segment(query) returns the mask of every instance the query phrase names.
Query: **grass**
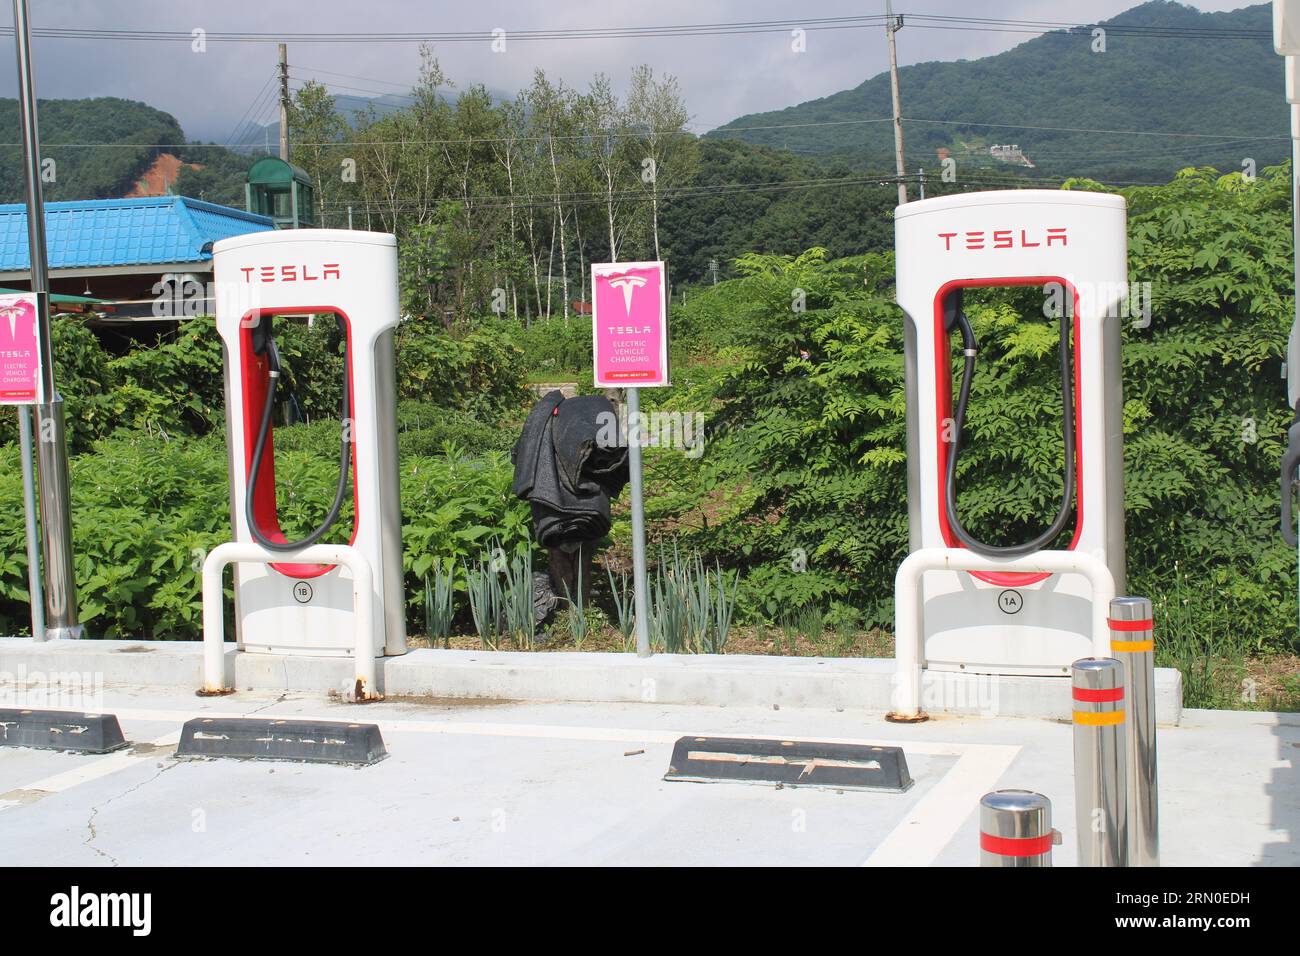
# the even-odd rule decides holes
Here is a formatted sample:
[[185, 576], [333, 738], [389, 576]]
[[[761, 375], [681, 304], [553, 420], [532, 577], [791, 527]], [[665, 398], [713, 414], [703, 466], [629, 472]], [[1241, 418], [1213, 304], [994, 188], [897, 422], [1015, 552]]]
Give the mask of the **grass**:
[[1177, 668], [1183, 675], [1183, 702], [1185, 707], [1214, 709], [1300, 711], [1300, 658], [1287, 653], [1260, 653], [1240, 626], [1241, 617], [1233, 603], [1215, 592], [1214, 588], [1190, 584], [1185, 573], [1176, 564], [1172, 586], [1153, 600], [1157, 666]]

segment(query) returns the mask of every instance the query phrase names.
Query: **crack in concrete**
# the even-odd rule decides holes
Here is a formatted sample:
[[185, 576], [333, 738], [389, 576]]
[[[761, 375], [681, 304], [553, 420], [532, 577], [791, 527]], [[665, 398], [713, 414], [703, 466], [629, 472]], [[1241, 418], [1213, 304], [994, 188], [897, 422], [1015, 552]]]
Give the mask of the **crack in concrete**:
[[246, 716], [260, 713], [269, 708], [277, 705], [289, 699], [290, 697], [290, 692], [286, 691], [280, 694], [277, 698], [254, 709], [245, 713]]
[[93, 844], [98, 836], [94, 821], [99, 812], [113, 802], [136, 791], [158, 779], [164, 772], [180, 764], [173, 762], [162, 766], [149, 778], [112, 797], [100, 804], [92, 805], [86, 824], [88, 835], [82, 843], [98, 855], [110, 861], [111, 867], [119, 867], [120, 863], [117, 858]]

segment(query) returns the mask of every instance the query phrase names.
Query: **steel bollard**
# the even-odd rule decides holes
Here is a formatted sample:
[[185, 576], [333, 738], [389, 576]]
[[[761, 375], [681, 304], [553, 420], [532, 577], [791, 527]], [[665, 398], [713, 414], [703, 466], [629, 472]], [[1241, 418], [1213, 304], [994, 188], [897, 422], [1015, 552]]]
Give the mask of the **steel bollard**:
[[1127, 798], [1127, 775], [1128, 759], [1125, 730], [1124, 667], [1114, 658], [1085, 658], [1072, 664], [1073, 733], [1078, 866], [1122, 867], [1128, 865]]
[[1112, 653], [1124, 666], [1127, 716], [1125, 726], [1128, 756], [1128, 794], [1129, 864], [1133, 866], [1159, 866], [1156, 724], [1154, 685], [1154, 650], [1152, 608], [1150, 600], [1142, 597], [1119, 597], [1111, 600], [1109, 618]]
[[990, 792], [982, 797], [980, 803], [980, 867], [1050, 867], [1052, 863], [1052, 846], [1060, 843], [1062, 835], [1051, 826], [1051, 802], [1046, 796], [1026, 790], [1009, 789]]

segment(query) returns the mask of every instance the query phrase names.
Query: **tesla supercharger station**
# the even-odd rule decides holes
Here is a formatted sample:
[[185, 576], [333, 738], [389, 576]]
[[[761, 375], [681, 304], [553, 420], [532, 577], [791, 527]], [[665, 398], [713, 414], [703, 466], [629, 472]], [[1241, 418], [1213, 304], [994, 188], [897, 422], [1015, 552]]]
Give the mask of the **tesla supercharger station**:
[[[908, 664], [932, 670], [990, 674], [1068, 675], [1072, 661], [1092, 655], [1099, 644], [1107, 578], [1124, 594], [1124, 547], [1120, 325], [1127, 313], [1126, 206], [1123, 197], [1082, 191], [1019, 190], [966, 193], [905, 204], [896, 209], [896, 298], [905, 314], [906, 397], [910, 551], [958, 548], [957, 563], [972, 550], [988, 558], [986, 570], [947, 570], [945, 553], [925, 552], [935, 560], [919, 573], [919, 657]], [[977, 542], [961, 525], [956, 470], [949, 467], [954, 447], [980, 441], [960, 429], [962, 380], [979, 369], [978, 346], [960, 305], [970, 290], [1000, 286], [1031, 286], [1043, 290], [1043, 302], [1065, 307], [1067, 343], [1059, 358], [1070, 399], [1063, 407], [1063, 458], [1069, 468], [1075, 501], [1062, 504], [1058, 534], [998, 550]], [[1086, 573], [999, 570], [997, 563], [1026, 565], [1051, 556], [1059, 567], [1082, 567]], [[915, 688], [900, 709], [904, 718], [920, 714]], [[1050, 306], [1023, 321], [1060, 323]]]
[[[376, 656], [404, 654], [405, 634], [393, 336], [399, 319], [396, 242], [393, 235], [345, 230], [286, 230], [245, 235], [220, 241], [213, 247], [217, 329], [223, 340], [232, 515], [235, 543], [245, 546], [234, 561], [234, 597], [238, 647], [241, 651], [286, 655], [349, 656], [358, 647], [356, 609], [369, 606], [369, 647]], [[342, 406], [340, 481], [331, 516], [305, 540], [289, 543], [281, 531], [277, 511], [273, 429], [286, 396], [276, 391], [280, 360], [275, 338], [276, 325], [308, 319], [339, 322], [345, 344], [344, 379], [338, 385]], [[312, 546], [335, 520], [349, 488], [354, 510], [348, 558], [368, 567], [371, 596], [354, 593], [354, 572], [342, 563], [303, 563], [293, 553]], [[255, 545], [285, 560], [246, 561], [248, 545]]]

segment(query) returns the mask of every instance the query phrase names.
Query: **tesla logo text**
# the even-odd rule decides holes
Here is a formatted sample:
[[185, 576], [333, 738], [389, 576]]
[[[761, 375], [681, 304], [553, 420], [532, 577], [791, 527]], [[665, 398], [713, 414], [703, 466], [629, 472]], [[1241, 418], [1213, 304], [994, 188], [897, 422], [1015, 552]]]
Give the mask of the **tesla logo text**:
[[326, 279], [340, 279], [340, 265], [327, 263], [317, 267], [309, 265], [295, 265], [244, 267], [240, 269], [244, 276], [246, 282], [259, 281], [265, 283], [282, 282], [315, 281]]
[[994, 249], [1029, 248], [1042, 246], [1067, 245], [1067, 231], [1065, 227], [1050, 227], [1042, 231], [1004, 229], [987, 231], [943, 232], [936, 234], [943, 240], [945, 250], [950, 251], [955, 247], [971, 250]]

